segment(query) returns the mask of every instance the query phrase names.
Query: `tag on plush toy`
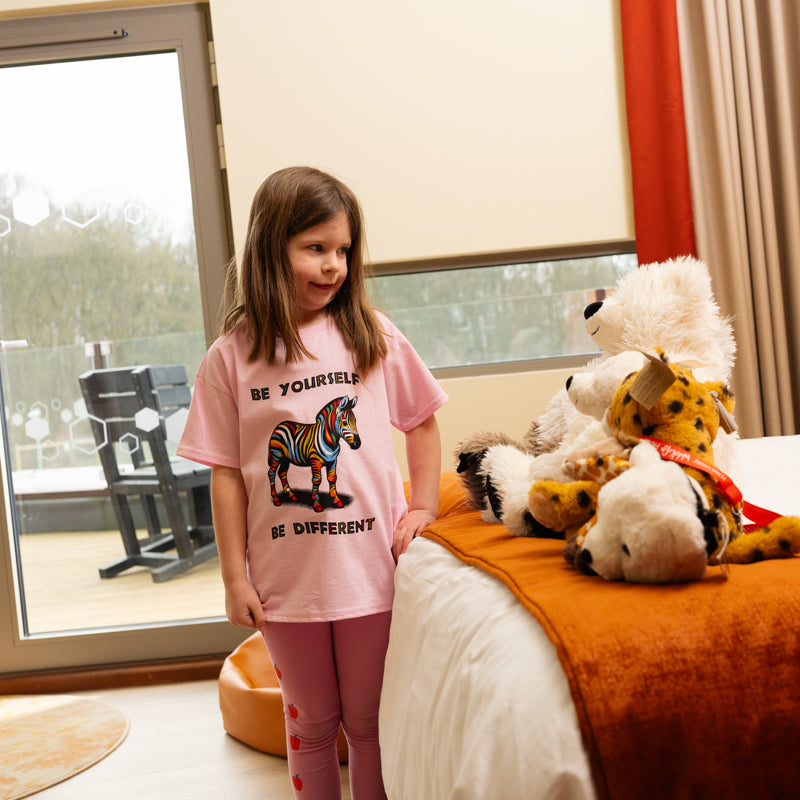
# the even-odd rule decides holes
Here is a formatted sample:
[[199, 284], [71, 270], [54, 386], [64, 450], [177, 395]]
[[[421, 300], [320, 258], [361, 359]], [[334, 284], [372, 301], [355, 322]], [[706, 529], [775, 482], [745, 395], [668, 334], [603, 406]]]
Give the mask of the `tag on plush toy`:
[[717, 392], [713, 390], [710, 394], [714, 400], [719, 415], [720, 425], [725, 432], [732, 434], [738, 430], [738, 426], [734, 418], [727, 410], [722, 403]]
[[634, 380], [630, 390], [630, 395], [645, 408], [650, 409], [676, 379], [675, 375], [668, 365], [658, 356], [644, 352], [649, 363], [642, 369]]

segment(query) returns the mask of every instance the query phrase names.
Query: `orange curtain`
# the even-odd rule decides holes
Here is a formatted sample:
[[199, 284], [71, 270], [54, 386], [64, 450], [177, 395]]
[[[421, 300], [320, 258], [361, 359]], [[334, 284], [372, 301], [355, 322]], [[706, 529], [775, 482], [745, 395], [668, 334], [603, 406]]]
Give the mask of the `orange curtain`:
[[644, 264], [684, 255], [696, 255], [685, 125], [675, 0], [620, 0], [623, 59], [631, 165], [636, 244], [639, 263]]

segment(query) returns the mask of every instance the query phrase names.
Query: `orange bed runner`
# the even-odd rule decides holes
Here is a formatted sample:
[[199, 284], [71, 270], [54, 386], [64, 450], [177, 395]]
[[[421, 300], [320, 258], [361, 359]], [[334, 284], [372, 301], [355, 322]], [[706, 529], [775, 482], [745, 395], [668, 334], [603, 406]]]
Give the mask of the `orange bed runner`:
[[705, 580], [685, 585], [650, 586], [608, 582], [598, 577], [584, 577], [562, 560], [563, 542], [511, 537], [503, 526], [487, 524], [464, 504], [463, 490], [455, 473], [443, 474], [439, 520], [423, 534], [447, 548], [466, 564], [475, 565], [503, 582], [541, 624], [555, 646], [568, 679], [599, 798], [643, 800], [713, 797], [744, 800], [798, 796], [800, 785], [800, 563], [798, 558], [731, 567], [727, 581], [719, 568], [709, 568]]

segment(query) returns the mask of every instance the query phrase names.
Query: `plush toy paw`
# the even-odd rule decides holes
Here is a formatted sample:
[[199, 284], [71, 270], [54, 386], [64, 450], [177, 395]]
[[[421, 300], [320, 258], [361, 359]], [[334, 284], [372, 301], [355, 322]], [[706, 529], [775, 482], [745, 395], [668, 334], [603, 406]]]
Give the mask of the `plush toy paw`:
[[568, 564], [577, 568], [586, 575], [597, 575], [587, 562], [585, 569], [582, 567], [579, 555], [583, 537], [582, 535], [577, 535], [567, 538], [565, 546], [563, 550], [563, 557]]
[[597, 496], [601, 486], [616, 477], [629, 467], [628, 459], [617, 455], [600, 455], [566, 461], [565, 471], [574, 477], [573, 481], [552, 480], [541, 480], [534, 482], [528, 494], [528, 507], [534, 520], [548, 530], [569, 538], [595, 515]]
[[581, 480], [568, 483], [547, 480], [537, 482], [531, 487], [528, 497], [528, 507], [534, 519], [551, 531], [561, 534], [556, 538], [564, 538], [567, 531], [577, 529], [585, 523], [594, 515], [600, 484], [592, 480]]
[[793, 516], [783, 516], [764, 527], [751, 533], [742, 534], [731, 542], [726, 549], [723, 557], [728, 563], [743, 564], [748, 564], [770, 559], [788, 558], [800, 553], [800, 518]]

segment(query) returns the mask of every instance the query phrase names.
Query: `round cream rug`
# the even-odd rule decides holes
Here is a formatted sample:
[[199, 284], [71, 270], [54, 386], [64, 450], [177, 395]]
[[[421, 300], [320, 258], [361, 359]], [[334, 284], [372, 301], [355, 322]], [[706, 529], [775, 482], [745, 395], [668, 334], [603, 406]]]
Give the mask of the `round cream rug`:
[[64, 695], [14, 695], [0, 697], [0, 800], [18, 800], [62, 781], [95, 764], [119, 746], [127, 735], [129, 727], [128, 719], [121, 711], [103, 702], [83, 697]]

